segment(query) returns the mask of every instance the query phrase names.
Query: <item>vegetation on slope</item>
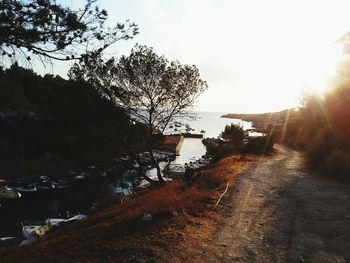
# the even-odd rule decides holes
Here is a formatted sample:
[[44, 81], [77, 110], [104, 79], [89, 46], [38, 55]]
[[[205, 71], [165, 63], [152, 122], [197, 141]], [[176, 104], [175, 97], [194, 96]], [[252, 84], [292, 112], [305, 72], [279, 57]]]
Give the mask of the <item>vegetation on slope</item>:
[[[116, 199], [110, 200], [101, 211], [89, 216], [88, 220], [64, 225], [50, 233], [41, 240], [28, 246], [16, 247], [1, 251], [0, 256], [6, 262], [46, 262], [49, 257], [51, 262], [62, 262], [63, 257], [66, 262], [93, 262], [98, 261], [117, 262], [131, 262], [129, 260], [150, 261], [168, 257], [176, 249], [176, 245], [182, 238], [188, 227], [199, 227], [208, 217], [197, 217], [206, 215], [215, 208], [215, 204], [228, 181], [233, 182], [245, 163], [237, 156], [230, 156], [201, 171], [200, 175], [189, 181], [176, 181], [168, 183], [157, 189], [143, 191], [135, 198], [123, 201]], [[145, 214], [152, 214], [152, 220], [144, 223], [142, 219]]]
[[4, 165], [26, 160], [49, 159], [57, 165], [78, 165], [95, 163], [113, 157], [122, 150], [123, 142], [123, 134], [127, 133], [128, 125], [128, 120], [123, 110], [117, 107], [110, 102], [100, 97], [91, 85], [81, 82], [67, 81], [58, 76], [47, 75], [42, 77], [29, 70], [15, 65], [6, 70], [0, 70], [0, 82], [5, 84], [0, 86], [0, 112], [4, 113], [11, 112], [31, 112], [35, 114], [36, 118], [0, 118], [0, 159]]

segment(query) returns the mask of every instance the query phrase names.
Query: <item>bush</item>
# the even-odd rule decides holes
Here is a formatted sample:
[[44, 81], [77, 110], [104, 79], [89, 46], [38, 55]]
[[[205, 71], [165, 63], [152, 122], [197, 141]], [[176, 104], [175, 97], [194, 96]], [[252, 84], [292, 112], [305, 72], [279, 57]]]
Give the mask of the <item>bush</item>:
[[243, 142], [243, 138], [244, 140], [247, 136], [248, 138], [248, 132], [244, 130], [242, 126], [237, 124], [233, 124], [229, 125], [226, 125], [223, 132], [221, 132], [220, 137], [221, 138], [226, 141], [228, 141], [233, 144], [237, 146], [240, 146]]
[[265, 153], [271, 152], [273, 148], [274, 142], [273, 138], [269, 136], [260, 136], [262, 137], [257, 137], [248, 142], [245, 148], [245, 152], [248, 153], [260, 154]]
[[342, 149], [335, 149], [329, 154], [325, 160], [324, 166], [325, 166], [324, 172], [328, 175], [332, 175], [332, 177], [346, 179], [346, 178], [350, 173], [350, 153]]

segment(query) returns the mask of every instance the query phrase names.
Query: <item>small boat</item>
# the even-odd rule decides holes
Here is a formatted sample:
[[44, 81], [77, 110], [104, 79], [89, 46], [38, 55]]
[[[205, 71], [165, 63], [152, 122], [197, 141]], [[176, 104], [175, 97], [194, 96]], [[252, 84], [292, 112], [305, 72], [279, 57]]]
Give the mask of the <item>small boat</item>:
[[36, 188], [38, 192], [39, 191], [50, 191], [56, 188], [55, 187], [52, 183], [45, 181], [41, 181], [43, 182], [38, 182], [31, 185], [32, 186]]
[[55, 189], [60, 190], [70, 188], [73, 186], [67, 181], [63, 179], [58, 179], [60, 180], [54, 181], [49, 182], [55, 186]]
[[21, 194], [12, 188], [6, 186], [4, 187], [0, 187], [0, 200], [12, 200], [19, 199], [21, 196]]
[[7, 184], [7, 182], [5, 180], [1, 179], [0, 180], [0, 186], [6, 186]]
[[40, 176], [40, 179], [43, 181], [49, 181], [50, 179], [50, 177], [46, 176]]
[[51, 228], [52, 227], [56, 227], [62, 223], [66, 222], [67, 221], [66, 219], [56, 218], [50, 218], [46, 220], [45, 223], [47, 225]]
[[37, 192], [37, 188], [35, 186], [31, 185], [25, 185], [21, 186], [13, 187], [15, 190], [23, 194], [35, 193]]
[[34, 240], [36, 240], [46, 234], [49, 230], [49, 226], [45, 225], [44, 226], [38, 225], [29, 225], [27, 226], [23, 226], [22, 229], [22, 234], [25, 239]]
[[16, 245], [20, 243], [19, 239], [15, 237], [1, 237], [0, 240], [0, 247], [9, 246]]
[[87, 172], [84, 172], [80, 173], [80, 174], [73, 177], [73, 180], [78, 181], [82, 181], [86, 179], [87, 179], [87, 178], [90, 174]]
[[75, 221], [83, 220], [83, 219], [87, 218], [87, 216], [82, 214], [79, 214], [70, 218], [66, 219], [66, 222]]

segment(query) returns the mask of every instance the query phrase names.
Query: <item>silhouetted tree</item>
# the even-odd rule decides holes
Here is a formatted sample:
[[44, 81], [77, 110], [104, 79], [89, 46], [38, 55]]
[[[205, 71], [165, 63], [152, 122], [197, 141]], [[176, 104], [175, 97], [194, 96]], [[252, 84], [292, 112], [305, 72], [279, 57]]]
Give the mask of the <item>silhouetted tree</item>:
[[[110, 101], [101, 97], [92, 86], [86, 83], [65, 80], [58, 76], [48, 75], [44, 77], [34, 73], [31, 69], [26, 69], [15, 64], [5, 70], [0, 70], [0, 159], [36, 158], [44, 156], [48, 153], [53, 157], [53, 161], [59, 165], [69, 165], [90, 164], [94, 162], [106, 162], [117, 155], [124, 153], [123, 138], [124, 134], [129, 131], [129, 118], [122, 109]], [[32, 110], [38, 118], [25, 118], [29, 115], [11, 115], [6, 118], [6, 113], [14, 113], [19, 111], [27, 112]]]
[[70, 78], [77, 80], [84, 79], [96, 87], [102, 96], [107, 98], [126, 110], [131, 120], [141, 122], [147, 125], [148, 129], [147, 146], [149, 152], [152, 160], [157, 170], [159, 181], [163, 181], [160, 168], [153, 154], [154, 142], [153, 138], [155, 133], [163, 133], [169, 123], [170, 123], [176, 118], [187, 115], [201, 93], [208, 88], [206, 82], [200, 79], [199, 71], [196, 66], [183, 65], [178, 62], [170, 62], [163, 56], [159, 56], [151, 48], [136, 45], [128, 57], [124, 56], [117, 60], [113, 58], [105, 62], [100, 56], [85, 59], [82, 63], [73, 66], [69, 74]]
[[53, 0], [0, 0], [0, 55], [3, 62], [7, 60], [13, 61], [21, 57], [29, 61], [33, 54], [41, 59], [71, 60], [81, 58], [86, 54], [95, 53], [99, 53], [115, 42], [122, 39], [126, 40], [131, 38], [138, 33], [138, 29], [136, 25], [128, 21], [124, 23], [118, 23], [114, 28], [106, 28], [104, 24], [107, 17], [107, 10], [100, 10], [95, 4], [96, 0], [87, 0], [85, 7], [76, 11], [58, 4]]
[[[306, 94], [304, 96], [300, 110], [301, 119], [298, 131], [294, 137], [295, 144], [302, 147], [305, 151], [308, 163], [311, 168], [317, 169], [321, 172], [334, 177], [349, 177], [350, 171], [350, 113], [349, 109], [350, 95], [349, 60], [345, 59], [337, 66], [337, 73], [332, 83], [332, 89], [328, 89], [321, 97], [319, 94]], [[340, 40], [343, 46], [343, 54], [348, 55], [350, 51], [350, 32], [346, 32]]]

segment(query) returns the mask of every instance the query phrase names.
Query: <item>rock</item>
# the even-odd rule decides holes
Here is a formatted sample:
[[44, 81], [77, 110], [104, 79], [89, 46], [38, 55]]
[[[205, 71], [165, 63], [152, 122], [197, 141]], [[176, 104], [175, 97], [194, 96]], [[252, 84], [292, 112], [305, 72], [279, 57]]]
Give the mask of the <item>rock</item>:
[[142, 222], [149, 222], [153, 220], [152, 215], [150, 214], [144, 214], [143, 219], [142, 217]]

